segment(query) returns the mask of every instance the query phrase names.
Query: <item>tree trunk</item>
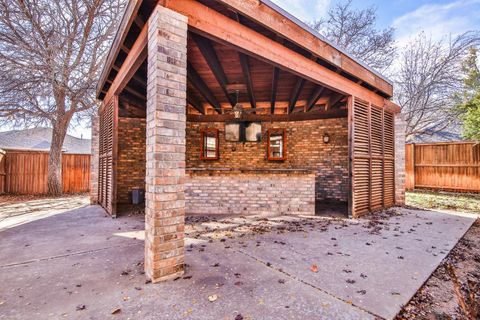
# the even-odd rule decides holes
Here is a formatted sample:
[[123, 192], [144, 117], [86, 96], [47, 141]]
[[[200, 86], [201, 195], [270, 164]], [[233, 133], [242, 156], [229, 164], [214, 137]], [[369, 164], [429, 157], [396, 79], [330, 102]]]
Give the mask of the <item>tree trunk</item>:
[[48, 163], [47, 183], [48, 189], [48, 194], [53, 196], [57, 196], [63, 194], [62, 177], [62, 149], [64, 141], [68, 127], [69, 121], [66, 119], [62, 119], [53, 125], [52, 137]]

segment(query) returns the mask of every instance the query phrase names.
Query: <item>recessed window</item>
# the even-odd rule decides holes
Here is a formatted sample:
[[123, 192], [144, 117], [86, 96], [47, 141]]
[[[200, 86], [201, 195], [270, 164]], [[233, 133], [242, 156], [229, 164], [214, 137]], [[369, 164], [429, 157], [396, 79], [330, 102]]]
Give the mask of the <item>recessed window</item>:
[[268, 129], [267, 149], [268, 161], [282, 161], [286, 159], [286, 134], [285, 129]]
[[219, 138], [218, 129], [206, 129], [201, 131], [201, 157], [200, 155], [201, 160], [217, 160], [219, 157]]

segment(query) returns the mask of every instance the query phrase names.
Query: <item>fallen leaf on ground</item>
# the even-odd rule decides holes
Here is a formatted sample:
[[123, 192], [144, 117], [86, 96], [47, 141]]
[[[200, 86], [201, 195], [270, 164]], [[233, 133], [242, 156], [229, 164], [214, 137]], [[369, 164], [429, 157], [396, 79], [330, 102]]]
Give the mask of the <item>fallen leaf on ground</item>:
[[211, 302], [213, 302], [217, 300], [218, 298], [219, 297], [215, 294], [210, 296], [209, 295], [208, 300]]
[[121, 309], [119, 308], [117, 308], [113, 310], [112, 309], [111, 314], [117, 314], [121, 312]]
[[86, 306], [83, 304], [78, 305], [76, 306], [76, 310], [78, 311], [86, 309]]
[[313, 264], [310, 269], [312, 272], [317, 273], [318, 273], [318, 266], [315, 264]]

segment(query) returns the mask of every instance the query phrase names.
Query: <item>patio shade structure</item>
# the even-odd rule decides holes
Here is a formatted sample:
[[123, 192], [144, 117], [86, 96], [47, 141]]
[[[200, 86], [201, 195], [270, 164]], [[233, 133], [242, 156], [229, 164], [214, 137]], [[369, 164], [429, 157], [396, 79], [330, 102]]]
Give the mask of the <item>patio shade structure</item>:
[[403, 203], [404, 123], [399, 115], [400, 108], [390, 101], [393, 94], [392, 83], [269, 1], [219, 0], [174, 0], [168, 1], [132, 0], [128, 4], [98, 84], [97, 95], [102, 102], [94, 135], [94, 159], [92, 166], [92, 202], [101, 204], [112, 217], [117, 214], [117, 204], [128, 201], [128, 195], [134, 188], [144, 188], [146, 192], [145, 266], [147, 277], [155, 282], [175, 277], [183, 272], [184, 254], [184, 217], [186, 211], [205, 210], [197, 213], [268, 213], [315, 214], [315, 206], [325, 200], [346, 202], [349, 216], [355, 217]]

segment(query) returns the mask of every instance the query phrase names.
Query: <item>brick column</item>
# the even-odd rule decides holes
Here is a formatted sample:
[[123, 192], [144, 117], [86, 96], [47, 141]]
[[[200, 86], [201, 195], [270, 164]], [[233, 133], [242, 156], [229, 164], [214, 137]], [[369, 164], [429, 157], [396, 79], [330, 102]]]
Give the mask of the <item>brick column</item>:
[[96, 115], [92, 117], [92, 125], [91, 148], [91, 153], [90, 174], [90, 204], [98, 204], [98, 190], [99, 168], [99, 117], [100, 116]]
[[405, 135], [406, 129], [406, 122], [401, 113], [396, 114], [394, 119], [395, 125], [395, 204], [402, 206], [405, 204], [405, 143], [406, 139]]
[[146, 217], [145, 248], [145, 269], [147, 278], [154, 282], [164, 281], [183, 274], [184, 262], [184, 227], [185, 205], [184, 185], [185, 181], [185, 144], [186, 122], [186, 86], [187, 64], [187, 17], [170, 10], [158, 5], [150, 18], [148, 38], [148, 65], [146, 151], [146, 204], [145, 213]]

